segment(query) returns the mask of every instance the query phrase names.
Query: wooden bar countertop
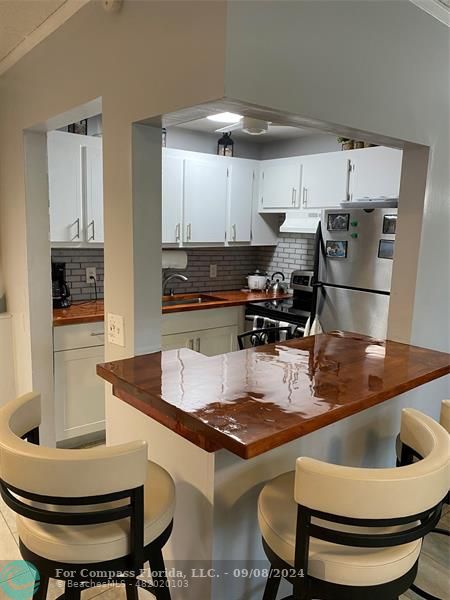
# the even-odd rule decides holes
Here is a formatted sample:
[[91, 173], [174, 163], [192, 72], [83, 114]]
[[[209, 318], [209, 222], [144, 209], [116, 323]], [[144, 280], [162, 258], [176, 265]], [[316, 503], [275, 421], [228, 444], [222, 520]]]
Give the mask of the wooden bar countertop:
[[[216, 308], [223, 308], [235, 306], [244, 305], [249, 302], [255, 302], [269, 300], [276, 300], [290, 297], [289, 293], [279, 293], [275, 294], [261, 291], [249, 292], [238, 290], [231, 291], [205, 292], [189, 294], [176, 294], [172, 299], [182, 302], [183, 299], [187, 301], [186, 304], [181, 303], [171, 306], [162, 306], [162, 313], [167, 314], [178, 312], [192, 311]], [[53, 310], [53, 326], [59, 326], [104, 321], [104, 300], [97, 301], [73, 303], [69, 308]], [[202, 303], [189, 303], [190, 298], [202, 296]], [[171, 296], [164, 296], [163, 300], [171, 300]]]
[[230, 353], [209, 358], [186, 349], [168, 351], [97, 365], [97, 373], [113, 385], [113, 392], [116, 396], [205, 450], [212, 451], [224, 448], [247, 460], [318, 429], [450, 373], [450, 354], [390, 341], [382, 341], [351, 333], [333, 332]]

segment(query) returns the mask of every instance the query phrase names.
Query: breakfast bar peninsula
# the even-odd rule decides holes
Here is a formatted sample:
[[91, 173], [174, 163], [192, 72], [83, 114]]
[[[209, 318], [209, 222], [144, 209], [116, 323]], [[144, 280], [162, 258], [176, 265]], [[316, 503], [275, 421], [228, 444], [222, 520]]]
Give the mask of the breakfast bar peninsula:
[[[296, 457], [303, 455], [352, 466], [390, 466], [394, 464], [394, 442], [399, 426], [402, 394], [450, 373], [450, 355], [391, 341], [381, 341], [351, 333], [333, 332], [230, 353], [209, 358], [187, 349], [166, 351], [98, 365], [97, 373], [112, 385], [114, 399], [107, 416], [108, 444], [144, 438], [148, 443], [150, 458], [168, 470], [176, 482], [177, 500], [173, 534], [166, 547], [166, 565], [188, 570], [197, 569], [187, 588], [172, 588], [173, 599], [246, 600], [262, 596], [265, 578], [249, 575], [267, 567], [257, 524], [257, 498], [263, 482], [294, 467]], [[428, 411], [424, 386], [424, 401], [419, 408]], [[216, 569], [203, 577], [207, 569]]]

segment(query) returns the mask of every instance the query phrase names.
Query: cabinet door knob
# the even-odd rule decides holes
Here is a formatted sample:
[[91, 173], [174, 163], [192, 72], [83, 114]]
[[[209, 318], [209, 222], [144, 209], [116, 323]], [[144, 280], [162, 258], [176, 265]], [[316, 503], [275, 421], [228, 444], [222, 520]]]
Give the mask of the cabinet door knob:
[[188, 224], [187, 227], [187, 240], [189, 241], [191, 238], [191, 231], [192, 229], [191, 224]]
[[236, 229], [236, 224], [234, 224], [232, 225], [233, 233], [233, 241], [236, 241], [237, 236]]
[[180, 240], [180, 225], [179, 222], [176, 226], [175, 231], [175, 240], [178, 241]]

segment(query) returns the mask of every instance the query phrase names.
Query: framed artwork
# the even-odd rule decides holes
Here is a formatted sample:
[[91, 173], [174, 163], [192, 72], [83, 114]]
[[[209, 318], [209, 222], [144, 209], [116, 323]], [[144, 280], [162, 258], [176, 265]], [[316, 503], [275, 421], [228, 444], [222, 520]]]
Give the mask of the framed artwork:
[[379, 258], [392, 260], [394, 256], [394, 249], [395, 243], [393, 240], [389, 240], [381, 239], [379, 243], [378, 256]]
[[84, 119], [84, 120], [70, 124], [67, 129], [69, 133], [72, 133], [82, 135], [87, 135], [87, 119]]
[[393, 235], [396, 233], [397, 215], [385, 215], [383, 219], [383, 234], [389, 234]]
[[336, 258], [343, 259], [347, 258], [348, 246], [348, 241], [332, 240], [328, 240], [326, 243], [326, 256], [330, 258]]
[[350, 213], [329, 213], [327, 221], [327, 231], [348, 231], [349, 227]]

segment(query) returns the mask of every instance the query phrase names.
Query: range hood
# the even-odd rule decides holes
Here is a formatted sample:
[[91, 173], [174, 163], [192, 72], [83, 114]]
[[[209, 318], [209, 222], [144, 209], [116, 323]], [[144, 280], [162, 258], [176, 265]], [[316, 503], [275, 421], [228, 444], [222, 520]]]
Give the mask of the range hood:
[[285, 215], [285, 220], [280, 227], [280, 232], [293, 233], [310, 233], [315, 234], [316, 232], [317, 226], [321, 216], [321, 211], [319, 210], [314, 211], [302, 210], [297, 211], [291, 211]]
[[351, 205], [351, 208], [372, 209], [379, 208], [398, 208], [398, 198], [374, 198], [372, 199], [359, 199], [348, 202], [341, 203], [340, 206], [343, 208], [347, 208]]

